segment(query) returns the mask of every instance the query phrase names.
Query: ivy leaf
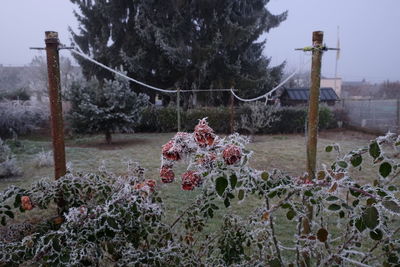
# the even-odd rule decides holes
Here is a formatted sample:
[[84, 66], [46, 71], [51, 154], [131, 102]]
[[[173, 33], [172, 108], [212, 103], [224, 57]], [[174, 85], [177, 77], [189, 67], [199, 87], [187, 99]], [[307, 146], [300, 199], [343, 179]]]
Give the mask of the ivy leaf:
[[391, 200], [386, 200], [388, 201], [382, 201], [382, 205], [388, 210], [392, 212], [400, 214], [400, 207], [395, 201]]
[[317, 237], [320, 242], [326, 242], [327, 240], [328, 235], [328, 231], [324, 228], [320, 228], [317, 233]]
[[376, 229], [372, 231], [370, 231], [370, 236], [373, 240], [377, 240], [377, 241], [382, 239], [383, 235], [383, 233], [380, 229]]
[[339, 167], [343, 168], [347, 168], [348, 166], [348, 164], [344, 161], [340, 161], [337, 163]]
[[325, 149], [326, 152], [331, 152], [333, 150], [333, 146], [329, 145], [330, 146], [326, 146]]
[[390, 163], [386, 162], [385, 162], [381, 164], [379, 168], [379, 173], [380, 173], [382, 177], [386, 178], [391, 172], [392, 171], [392, 167]]
[[351, 163], [353, 167], [357, 167], [357, 166], [361, 165], [362, 161], [362, 156], [359, 154], [355, 154], [357, 155], [353, 155], [350, 160]]
[[226, 178], [224, 177], [220, 177], [216, 179], [216, 190], [219, 196], [222, 196], [225, 191], [226, 187], [227, 189], [228, 183], [228, 182]]
[[230, 183], [233, 190], [235, 187], [236, 187], [238, 179], [236, 175], [234, 174], [230, 176]]
[[243, 200], [244, 198], [245, 193], [244, 190], [239, 190], [238, 194], [238, 198], [239, 200]]
[[371, 143], [369, 147], [369, 153], [374, 159], [378, 158], [381, 154], [381, 151], [379, 146], [377, 142], [375, 141]]
[[261, 174], [261, 178], [265, 181], [267, 181], [269, 178], [269, 173], [268, 172], [264, 172]]
[[378, 210], [374, 207], [367, 207], [362, 216], [362, 218], [365, 224], [368, 228], [373, 229], [379, 224], [379, 215]]
[[335, 211], [342, 209], [341, 208], [341, 206], [336, 204], [332, 204], [328, 206], [328, 210]]

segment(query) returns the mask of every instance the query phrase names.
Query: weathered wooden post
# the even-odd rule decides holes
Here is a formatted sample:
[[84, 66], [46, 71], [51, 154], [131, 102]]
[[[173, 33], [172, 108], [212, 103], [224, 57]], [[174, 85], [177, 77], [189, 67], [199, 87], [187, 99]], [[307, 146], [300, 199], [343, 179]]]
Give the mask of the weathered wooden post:
[[307, 130], [307, 171], [309, 176], [308, 179], [312, 180], [315, 178], [316, 166], [317, 144], [318, 131], [319, 107], [320, 85], [321, 62], [323, 51], [323, 31], [314, 31], [312, 37], [313, 47], [312, 54], [311, 85], [309, 95], [308, 121]]
[[61, 89], [60, 82], [59, 55], [59, 44], [58, 33], [53, 31], [45, 31], [45, 39], [47, 59], [48, 77], [48, 86], [50, 102], [51, 120], [51, 131], [52, 135], [53, 151], [55, 170], [55, 180], [65, 175], [66, 173], [65, 148], [62, 109]]
[[234, 132], [234, 96], [232, 92], [230, 95], [230, 133], [233, 134]]
[[178, 86], [177, 91], [177, 99], [176, 97], [177, 105], [177, 116], [178, 132], [182, 131], [181, 130], [181, 122], [180, 105], [180, 89]]

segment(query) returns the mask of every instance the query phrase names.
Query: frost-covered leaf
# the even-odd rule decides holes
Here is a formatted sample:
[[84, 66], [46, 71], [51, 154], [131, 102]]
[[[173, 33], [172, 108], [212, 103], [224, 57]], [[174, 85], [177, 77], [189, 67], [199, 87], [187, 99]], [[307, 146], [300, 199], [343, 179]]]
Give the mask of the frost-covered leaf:
[[317, 233], [317, 237], [320, 242], [326, 242], [328, 237], [328, 231], [324, 228], [320, 228]]
[[353, 155], [350, 160], [351, 163], [353, 167], [359, 167], [357, 166], [361, 165], [362, 161], [362, 156], [359, 154], [355, 154], [357, 155]]
[[365, 224], [368, 228], [372, 229], [376, 228], [377, 225], [378, 227], [379, 221], [379, 213], [377, 209], [376, 208], [372, 206], [373, 207], [367, 207], [362, 216], [362, 218]]
[[264, 181], [267, 181], [269, 178], [269, 173], [267, 172], [262, 172], [261, 177]]
[[377, 142], [376, 141], [372, 142], [369, 146], [369, 153], [374, 159], [378, 158], [381, 154], [381, 150]]
[[389, 201], [382, 201], [382, 205], [388, 210], [392, 212], [400, 214], [400, 207], [396, 202], [392, 200], [387, 200]]
[[238, 198], [239, 200], [243, 200], [244, 198], [245, 193], [244, 190], [240, 189], [242, 190], [239, 190], [238, 194]]
[[381, 176], [385, 178], [386, 177], [392, 172], [392, 166], [391, 164], [387, 162], [383, 162], [380, 166], [379, 168], [379, 172]]
[[215, 183], [216, 190], [218, 194], [218, 195], [222, 196], [225, 191], [225, 190], [227, 187], [228, 186], [228, 182], [226, 178], [224, 177], [218, 177], [216, 180], [216, 185]]
[[341, 208], [341, 206], [337, 204], [332, 204], [328, 206], [328, 210], [335, 211], [342, 209]]
[[377, 240], [377, 241], [381, 240], [383, 236], [383, 232], [379, 229], [375, 229], [375, 230], [370, 231], [370, 236], [373, 240]]

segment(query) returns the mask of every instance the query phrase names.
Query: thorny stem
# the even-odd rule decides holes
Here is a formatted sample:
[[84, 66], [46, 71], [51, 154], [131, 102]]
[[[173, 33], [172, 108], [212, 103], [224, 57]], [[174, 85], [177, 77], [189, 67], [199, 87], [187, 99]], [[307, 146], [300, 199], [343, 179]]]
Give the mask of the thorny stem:
[[[281, 255], [278, 242], [276, 237], [274, 227], [273, 218], [270, 214], [269, 218], [271, 231], [273, 240], [276, 250], [277, 256], [280, 262], [283, 263], [281, 256]], [[266, 199], [266, 203], [268, 211], [269, 209], [269, 201], [267, 197]]]
[[[297, 266], [300, 266], [300, 253], [299, 248], [300, 244], [300, 240], [298, 237], [296, 244], [296, 254]], [[299, 237], [301, 234], [302, 217], [299, 218], [297, 233]]]
[[182, 218], [189, 210], [190, 209], [192, 208], [192, 205], [189, 205], [182, 213], [181, 215], [176, 218], [176, 220], [172, 223], [170, 227], [171, 229], [174, 228], [174, 227]]
[[326, 265], [329, 266], [330, 266], [329, 263], [330, 263], [335, 259], [336, 255], [340, 255], [341, 252], [346, 248], [347, 248], [347, 247], [354, 238], [355, 236], [356, 235], [352, 235], [341, 247], [337, 253], [333, 255], [327, 260]]
[[365, 255], [363, 259], [362, 258], [361, 263], [363, 263], [371, 254], [378, 246], [378, 245], [384, 241], [387, 241], [388, 240], [393, 236], [399, 231], [400, 231], [400, 227], [398, 227], [393, 233], [390, 238], [385, 238], [387, 239], [377, 241], [373, 247], [369, 250], [369, 254]]

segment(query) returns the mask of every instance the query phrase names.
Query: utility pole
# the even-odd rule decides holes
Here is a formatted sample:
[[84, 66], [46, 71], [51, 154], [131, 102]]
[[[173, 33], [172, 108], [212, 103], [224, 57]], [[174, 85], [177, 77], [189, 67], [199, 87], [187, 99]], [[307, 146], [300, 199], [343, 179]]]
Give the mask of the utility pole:
[[48, 86], [50, 102], [51, 118], [51, 128], [55, 169], [55, 179], [58, 179], [66, 174], [65, 146], [64, 141], [64, 131], [63, 126], [62, 105], [60, 80], [59, 57], [59, 45], [58, 33], [53, 31], [45, 31], [45, 39], [47, 59], [48, 77]]

